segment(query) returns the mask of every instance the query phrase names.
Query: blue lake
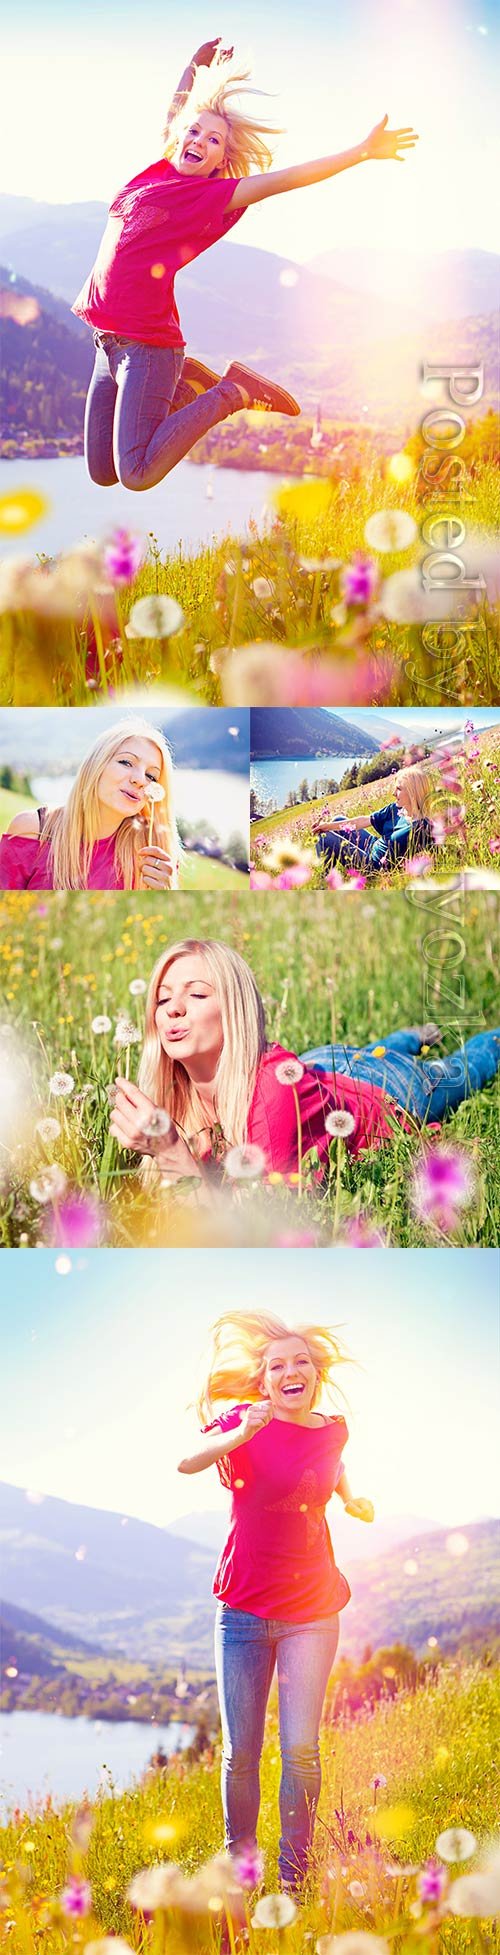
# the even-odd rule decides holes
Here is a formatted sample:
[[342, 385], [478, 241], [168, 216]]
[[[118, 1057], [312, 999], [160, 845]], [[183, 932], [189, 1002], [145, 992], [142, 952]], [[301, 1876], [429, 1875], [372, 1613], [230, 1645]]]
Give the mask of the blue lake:
[[28, 532], [16, 537], [1, 537], [0, 556], [49, 554], [54, 555], [86, 537], [99, 539], [121, 524], [142, 536], [153, 532], [164, 555], [182, 547], [183, 554], [195, 554], [197, 549], [226, 534], [244, 535], [251, 516], [262, 529], [268, 511], [272, 490], [283, 480], [282, 476], [212, 467], [182, 461], [165, 480], [149, 491], [134, 494], [117, 484], [108, 489], [97, 487], [88, 477], [83, 457], [66, 457], [35, 461], [28, 459], [0, 463], [0, 493], [5, 494], [30, 487], [45, 498], [50, 506], [45, 516]]
[[72, 1718], [37, 1712], [0, 1713], [0, 1815], [5, 1816], [15, 1805], [42, 1798], [49, 1792], [58, 1805], [65, 1800], [80, 1801], [86, 1793], [91, 1799], [106, 1782], [109, 1772], [116, 1790], [125, 1787], [141, 1775], [160, 1743], [167, 1754], [186, 1748], [192, 1738], [192, 1727], [181, 1722], [164, 1726], [130, 1722], [96, 1722], [82, 1717]]
[[[262, 799], [275, 801], [278, 810], [285, 806], [290, 791], [298, 791], [301, 782], [306, 779], [309, 786], [315, 781], [330, 780], [340, 781], [345, 773], [360, 757], [342, 755], [280, 760], [276, 759], [251, 762], [250, 784]], [[362, 758], [367, 759], [366, 753]]]

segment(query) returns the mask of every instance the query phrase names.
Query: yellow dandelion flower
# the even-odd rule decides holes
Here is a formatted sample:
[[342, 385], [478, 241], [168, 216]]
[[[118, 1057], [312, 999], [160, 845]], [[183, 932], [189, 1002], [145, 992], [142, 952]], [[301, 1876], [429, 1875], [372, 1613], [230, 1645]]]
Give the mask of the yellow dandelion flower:
[[280, 516], [304, 522], [314, 522], [326, 512], [332, 502], [332, 486], [329, 480], [323, 479], [286, 484], [273, 493], [272, 501]]
[[375, 1832], [380, 1839], [387, 1841], [403, 1839], [410, 1833], [415, 1823], [416, 1816], [415, 1809], [408, 1804], [402, 1803], [377, 1810], [371, 1817], [371, 1830]]
[[386, 1049], [384, 1045], [380, 1045], [372, 1048], [372, 1056], [379, 1057], [385, 1056]]
[[9, 534], [18, 534], [30, 528], [50, 511], [50, 503], [36, 491], [20, 488], [3, 493], [0, 497], [0, 531]]

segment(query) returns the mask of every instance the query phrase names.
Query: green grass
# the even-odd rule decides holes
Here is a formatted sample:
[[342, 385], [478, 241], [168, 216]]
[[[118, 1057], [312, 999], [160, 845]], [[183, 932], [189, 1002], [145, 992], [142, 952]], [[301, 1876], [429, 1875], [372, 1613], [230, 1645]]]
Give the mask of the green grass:
[[[353, 1721], [338, 1716], [334, 1726], [325, 1720], [322, 1733], [323, 1782], [315, 1840], [315, 1859], [298, 1919], [279, 1939], [292, 1955], [314, 1944], [318, 1934], [357, 1928], [398, 1937], [397, 1948], [462, 1955], [475, 1945], [475, 1923], [447, 1918], [440, 1933], [424, 1911], [417, 1940], [410, 1910], [416, 1894], [415, 1875], [391, 1880], [386, 1866], [418, 1867], [434, 1854], [437, 1835], [451, 1826], [470, 1828], [478, 1844], [471, 1866], [475, 1868], [498, 1827], [499, 1771], [497, 1737], [500, 1708], [499, 1672], [468, 1661], [443, 1665], [415, 1692], [403, 1691]], [[123, 1934], [135, 1950], [175, 1948], [219, 1949], [219, 1915], [196, 1925], [190, 1917], [158, 1921], [154, 1944], [126, 1901], [126, 1888], [137, 1869], [163, 1859], [176, 1859], [189, 1876], [223, 1846], [218, 1755], [201, 1766], [172, 1768], [164, 1778], [117, 1794], [111, 1786], [97, 1801], [85, 1870], [93, 1893], [93, 1918], [74, 1923], [80, 1948], [100, 1933]], [[25, 1955], [61, 1955], [68, 1946], [68, 1928], [53, 1907], [68, 1873], [68, 1849], [74, 1809], [42, 1808], [20, 1813], [0, 1832], [0, 1848], [14, 1900], [9, 1912], [19, 1936], [9, 1943]], [[261, 1775], [262, 1799], [259, 1835], [265, 1858], [264, 1891], [277, 1892], [279, 1746], [275, 1697], [271, 1698]], [[250, 1929], [252, 1955], [276, 1948], [276, 1936]], [[499, 1944], [495, 1924], [483, 1922], [479, 1947], [493, 1955]], [[394, 1815], [379, 1850], [373, 1843], [385, 1809]], [[387, 1781], [375, 1798], [372, 1782], [376, 1776]], [[72, 1869], [80, 1873], [83, 1864], [73, 1851]], [[353, 1879], [362, 1886], [362, 1894], [350, 1892]], [[160, 1827], [170, 1829], [161, 1841]]]
[[[358, 660], [372, 654], [372, 672], [363, 684], [366, 704], [489, 703], [500, 700], [500, 641], [497, 611], [471, 605], [463, 646], [457, 653], [454, 633], [440, 646], [438, 660], [423, 642], [422, 627], [387, 623], [373, 615], [366, 640], [354, 643], [352, 627], [363, 621], [363, 608], [353, 607], [346, 628], [331, 619], [340, 594], [340, 570], [316, 578], [301, 566], [300, 558], [334, 558], [342, 565], [351, 562], [354, 552], [368, 553], [363, 531], [368, 517], [381, 509], [403, 509], [413, 516], [420, 534], [408, 550], [373, 557], [384, 577], [417, 561], [425, 548], [419, 540], [425, 516], [433, 512], [421, 503], [414, 482], [402, 488], [389, 480], [383, 463], [374, 451], [359, 482], [346, 476], [333, 483], [327, 513], [312, 516], [309, 498], [314, 487], [307, 480], [295, 486], [301, 501], [300, 515], [277, 523], [265, 538], [259, 538], [255, 524], [241, 547], [230, 536], [193, 556], [163, 555], [161, 537], [129, 590], [120, 594], [119, 617], [122, 650], [110, 646], [105, 674], [92, 664], [92, 692], [87, 687], [88, 632], [81, 618], [73, 626], [58, 618], [2, 614], [0, 621], [0, 705], [90, 703], [133, 682], [148, 684], [173, 682], [188, 697], [209, 703], [248, 704], [241, 678], [227, 688], [221, 671], [227, 649], [261, 641], [333, 657], [331, 704], [352, 703]], [[184, 614], [184, 626], [176, 636], [165, 641], [127, 640], [123, 629], [135, 599], [154, 592], [178, 599]], [[468, 484], [467, 519], [469, 531], [493, 534], [500, 511], [500, 472], [493, 462], [478, 462]], [[253, 704], [278, 704], [267, 685]], [[253, 588], [258, 577], [267, 578], [270, 588], [264, 597]], [[310, 679], [306, 669], [302, 702], [309, 703]]]
[[[466, 868], [495, 870], [498, 861], [489, 848], [490, 839], [500, 837], [500, 795], [497, 768], [500, 773], [500, 728], [486, 728], [479, 735], [480, 757], [471, 764], [461, 758], [457, 765], [465, 810], [465, 835], [450, 835], [436, 848], [434, 861], [427, 874], [443, 878], [453, 876]], [[385, 778], [309, 801], [255, 820], [251, 825], [251, 856], [253, 865], [277, 875], [280, 865], [270, 866], [266, 858], [266, 847], [290, 841], [300, 848], [314, 848], [313, 823], [326, 809], [332, 818], [366, 815], [395, 798], [394, 790], [399, 775], [394, 773]], [[372, 880], [375, 889], [404, 888], [409, 878], [403, 862], [386, 872], [377, 871]], [[431, 813], [457, 805], [457, 798], [443, 787], [431, 802]], [[321, 888], [325, 881], [325, 868], [319, 862], [313, 868], [309, 888]]]
[[36, 805], [33, 797], [28, 792], [19, 793], [0, 787], [0, 835], [4, 833], [14, 816]]
[[[390, 1029], [434, 1019], [443, 1030], [442, 1050], [448, 1051], [474, 1031], [498, 1024], [500, 899], [493, 893], [445, 892], [416, 890], [379, 893], [373, 902], [362, 891], [347, 900], [301, 893], [299, 928], [292, 893], [247, 897], [246, 892], [175, 896], [175, 910], [157, 894], [109, 894], [4, 895], [0, 908], [1, 1012], [16, 1029], [29, 1089], [26, 1122], [4, 1183], [2, 1237], [4, 1247], [44, 1240], [53, 1214], [40, 1211], [28, 1188], [37, 1168], [52, 1157], [61, 1163], [72, 1185], [105, 1195], [104, 1236], [114, 1244], [227, 1241], [239, 1244], [281, 1241], [284, 1231], [311, 1231], [319, 1242], [331, 1243], [337, 1225], [361, 1209], [395, 1246], [418, 1246], [433, 1241], [411, 1212], [409, 1182], [420, 1139], [397, 1126], [391, 1141], [352, 1160], [339, 1143], [339, 1181], [322, 1192], [306, 1190], [299, 1202], [296, 1187], [241, 1184], [201, 1209], [156, 1188], [148, 1200], [140, 1194], [135, 1161], [120, 1154], [103, 1169], [109, 1121], [107, 1087], [118, 1071], [111, 1034], [99, 1038], [90, 1030], [93, 1017], [105, 1013], [112, 1019], [124, 1008], [143, 1023], [143, 999], [129, 996], [129, 984], [138, 977], [147, 980], [157, 956], [173, 937], [214, 936], [239, 950], [251, 966], [265, 1001], [268, 1035], [296, 1052], [332, 1039], [355, 1046], [385, 1038]], [[458, 1241], [497, 1246], [500, 1238], [500, 1187], [497, 1168], [498, 1083], [475, 1094], [443, 1124], [443, 1136], [468, 1148], [480, 1169], [481, 1197], [468, 1208]], [[45, 1150], [34, 1131], [37, 1119], [56, 1112], [63, 1128], [54, 1149]], [[73, 1074], [76, 1088], [67, 1101], [49, 1099], [48, 1080], [60, 1068]], [[136, 1075], [138, 1047], [131, 1048], [131, 1072]]]

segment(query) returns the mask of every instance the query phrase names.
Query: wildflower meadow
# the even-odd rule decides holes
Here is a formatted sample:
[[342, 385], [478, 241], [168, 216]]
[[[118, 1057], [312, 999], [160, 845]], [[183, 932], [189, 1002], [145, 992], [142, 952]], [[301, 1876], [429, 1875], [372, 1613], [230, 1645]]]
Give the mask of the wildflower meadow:
[[[368, 865], [357, 871], [339, 865], [327, 870], [315, 851], [314, 823], [345, 818], [348, 827], [351, 816], [366, 815], [382, 801], [393, 798], [398, 776], [397, 771], [384, 780], [345, 790], [254, 820], [251, 828], [252, 888], [261, 889], [277, 887], [343, 889], [351, 882], [360, 889], [369, 881], [375, 888], [404, 887], [409, 878], [433, 877], [452, 878], [469, 868], [485, 871], [490, 880], [494, 877], [500, 852], [500, 732], [496, 727], [477, 733], [472, 718], [465, 725], [463, 740], [449, 747], [444, 739], [434, 755], [430, 768], [429, 800], [426, 812], [432, 828], [433, 850], [411, 851], [402, 863], [395, 862], [371, 873]], [[417, 746], [401, 749], [400, 767], [410, 766], [423, 760], [423, 750]], [[397, 749], [397, 736], [388, 744]]]
[[30, 487], [0, 500], [0, 528], [11, 540], [27, 531], [35, 553], [6, 557], [0, 568], [0, 704], [83, 704], [134, 686], [171, 685], [172, 697], [228, 705], [496, 704], [500, 698], [499, 565], [495, 526], [498, 515], [498, 470], [494, 460], [477, 461], [471, 472], [468, 505], [467, 573], [482, 572], [482, 585], [464, 590], [427, 586], [420, 567], [427, 559], [423, 531], [435, 512], [433, 503], [422, 501], [416, 458], [405, 450], [385, 461], [374, 453], [359, 481], [305, 478], [278, 488], [262, 531], [252, 522], [244, 539], [224, 538], [195, 555], [164, 557], [161, 541], [120, 532], [95, 544], [76, 543], [73, 550], [53, 561], [36, 557], [36, 525], [44, 508]]
[[[500, 1214], [497, 1166], [498, 1081], [473, 1095], [433, 1131], [395, 1125], [391, 1140], [352, 1159], [345, 1146], [350, 1129], [347, 1113], [329, 1114], [330, 1168], [324, 1184], [318, 1189], [314, 1160], [303, 1159], [293, 1176], [265, 1175], [259, 1149], [232, 1149], [208, 1202], [198, 1204], [189, 1181], [163, 1187], [160, 1175], [145, 1192], [138, 1157], [125, 1154], [109, 1137], [110, 1101], [117, 1072], [136, 1075], [143, 1035], [145, 995], [153, 962], [168, 942], [185, 937], [215, 937], [239, 950], [250, 964], [265, 1001], [268, 1036], [295, 1054], [330, 1040], [355, 1047], [384, 1038], [397, 1027], [434, 1022], [437, 1040], [432, 1057], [452, 1050], [474, 1032], [498, 1025], [499, 963], [499, 898], [492, 892], [435, 891], [411, 884], [406, 892], [382, 892], [375, 903], [353, 889], [349, 903], [321, 903], [303, 893], [299, 928], [293, 896], [176, 895], [174, 924], [167, 930], [162, 896], [96, 893], [4, 896], [0, 909], [0, 951], [2, 963], [2, 1043], [6, 1086], [2, 1108], [2, 1245], [233, 1243], [375, 1246], [498, 1243]], [[293, 1065], [282, 1082], [283, 1092], [295, 1093]]]
[[408, 1955], [463, 1955], [472, 1948], [495, 1955], [500, 1911], [500, 1846], [498, 1838], [498, 1671], [488, 1658], [466, 1656], [434, 1665], [415, 1689], [400, 1689], [354, 1717], [340, 1709], [330, 1721], [327, 1704], [321, 1740], [323, 1779], [310, 1872], [300, 1897], [278, 1890], [277, 1863], [279, 1748], [276, 1707], [272, 1698], [262, 1764], [262, 1808], [259, 1846], [233, 1860], [222, 1851], [218, 1742], [199, 1764], [172, 1757], [165, 1768], [124, 1790], [107, 1781], [92, 1809], [83, 1790], [80, 1806], [56, 1808], [50, 1797], [15, 1810], [0, 1831], [1, 1874], [0, 1905], [6, 1946], [28, 1955], [64, 1955], [74, 1947], [96, 1955], [196, 1950], [202, 1955], [249, 1948], [252, 1955], [310, 1949], [321, 1955], [387, 1955], [394, 1947]]

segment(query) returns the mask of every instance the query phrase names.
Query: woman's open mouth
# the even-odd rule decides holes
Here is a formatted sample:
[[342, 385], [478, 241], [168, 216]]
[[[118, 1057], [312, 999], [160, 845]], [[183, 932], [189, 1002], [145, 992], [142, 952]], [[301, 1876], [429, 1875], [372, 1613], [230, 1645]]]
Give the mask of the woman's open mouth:
[[202, 162], [203, 158], [201, 154], [189, 148], [184, 151], [184, 160], [190, 160], [194, 162]]
[[305, 1390], [304, 1384], [299, 1384], [295, 1385], [291, 1385], [281, 1388], [282, 1392], [282, 1395], [289, 1397], [297, 1397], [303, 1394]]

